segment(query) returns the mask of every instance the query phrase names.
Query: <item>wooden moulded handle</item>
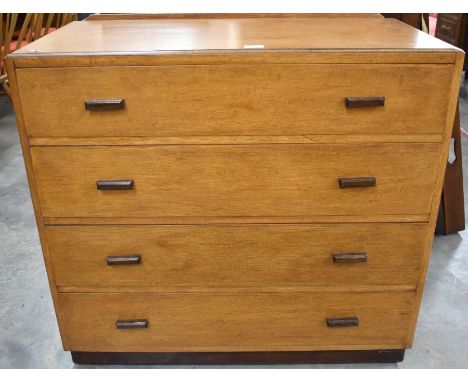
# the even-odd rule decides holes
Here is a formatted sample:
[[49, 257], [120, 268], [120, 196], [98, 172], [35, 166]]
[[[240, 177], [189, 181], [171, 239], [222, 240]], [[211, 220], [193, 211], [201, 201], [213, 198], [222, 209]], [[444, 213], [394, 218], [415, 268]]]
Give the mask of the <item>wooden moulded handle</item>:
[[342, 327], [357, 326], [359, 325], [359, 321], [358, 317], [352, 316], [354, 317], [345, 317], [327, 318], [326, 321], [328, 327]]
[[99, 180], [96, 182], [97, 190], [129, 190], [133, 189], [134, 184], [133, 180]]
[[110, 265], [123, 265], [140, 264], [141, 262], [141, 255], [116, 255], [114, 256], [108, 256], [107, 259], [107, 264]]
[[371, 97], [345, 97], [345, 104], [347, 108], [368, 107], [375, 107], [384, 106], [385, 102], [385, 97], [381, 96], [375, 96]]
[[367, 254], [365, 253], [333, 253], [333, 262], [336, 263], [352, 263], [367, 262]]
[[120, 110], [124, 108], [125, 104], [125, 100], [123, 99], [91, 99], [85, 101], [85, 109], [89, 111], [94, 111], [115, 110]]
[[148, 328], [150, 322], [146, 319], [134, 319], [132, 320], [117, 320], [116, 323], [116, 328], [119, 329], [141, 329]]
[[338, 178], [338, 181], [340, 188], [349, 188], [370, 187], [375, 187], [376, 185], [376, 178], [374, 177], [359, 177], [355, 178]]

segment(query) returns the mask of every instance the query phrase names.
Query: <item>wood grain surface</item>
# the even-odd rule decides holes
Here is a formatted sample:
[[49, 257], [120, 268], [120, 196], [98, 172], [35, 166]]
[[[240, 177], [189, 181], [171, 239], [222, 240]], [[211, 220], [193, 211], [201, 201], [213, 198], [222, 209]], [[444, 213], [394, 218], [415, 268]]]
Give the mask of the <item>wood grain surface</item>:
[[407, 347], [411, 347], [413, 342], [420, 305], [422, 298], [429, 262], [429, 258], [432, 251], [432, 245], [435, 229], [441, 197], [449, 153], [449, 149], [454, 121], [458, 104], [458, 100], [460, 81], [460, 77], [464, 60], [464, 53], [459, 53], [455, 64], [452, 78], [450, 84], [451, 89], [448, 101], [449, 105], [445, 123], [445, 129], [443, 137], [443, 143], [438, 160], [438, 165], [430, 216], [429, 223], [431, 228], [427, 237], [427, 247], [422, 260], [422, 270], [418, 284], [415, 302], [413, 309], [410, 328], [408, 332]]
[[23, 54], [70, 54], [74, 53], [100, 55], [109, 53], [156, 54], [167, 51], [180, 51], [188, 53], [199, 51], [223, 51], [233, 54], [250, 50], [245, 46], [264, 45], [260, 50], [313, 50], [328, 49], [365, 50], [372, 49], [376, 51], [389, 50], [419, 51], [432, 50], [454, 50], [451, 45], [396, 20], [377, 18], [297, 18], [263, 18], [215, 20], [211, 19], [169, 20], [99, 20], [70, 23], [58, 31], [28, 45], [16, 52], [17, 57]]
[[[84, 352], [200, 352], [394, 349], [411, 348], [427, 269], [448, 154], [463, 59], [462, 51], [397, 21], [374, 18], [265, 17], [236, 19], [193, 19], [97, 20], [71, 24], [9, 56], [6, 62], [38, 228], [64, 348]], [[376, 178], [376, 188], [339, 189], [338, 178]], [[385, 97], [384, 106], [346, 108], [345, 97]], [[120, 99], [120, 110], [85, 110], [85, 100]], [[133, 180], [133, 190], [96, 190], [98, 180]], [[366, 253], [366, 263], [332, 263], [335, 253]], [[359, 326], [327, 328], [326, 319], [354, 317]], [[107, 265], [108, 256], [139, 256], [140, 264]], [[116, 323], [137, 321], [148, 328], [117, 330]]]
[[[57, 286], [99, 291], [103, 287], [116, 286], [133, 290], [150, 286], [171, 287], [220, 287], [261, 286], [270, 287], [315, 285], [341, 287], [345, 290], [353, 286], [376, 285], [416, 285], [421, 260], [425, 247], [426, 224], [357, 224], [275, 225], [268, 225], [112, 226], [48, 226], [46, 230]], [[337, 252], [366, 252], [368, 261], [357, 263], [334, 263], [334, 256]], [[108, 256], [123, 256], [132, 254], [140, 256], [138, 264], [109, 266], [107, 262]]]
[[133, 146], [178, 145], [231, 144], [273, 144], [296, 143], [322, 144], [345, 143], [441, 143], [443, 138], [441, 134], [359, 134], [355, 135], [341, 134], [336, 135], [326, 134], [322, 135], [316, 134], [303, 134], [301, 135], [273, 136], [262, 135], [258, 136], [193, 136], [171, 137], [95, 137], [33, 138], [29, 139], [30, 146]]
[[[205, 217], [209, 223], [209, 217], [256, 216], [287, 216], [293, 222], [295, 216], [329, 215], [416, 214], [428, 214], [433, 191], [436, 167], [433, 158], [439, 154], [440, 144], [422, 144], [310, 145], [231, 145], [132, 147], [35, 147], [31, 149], [43, 213], [47, 217]], [[377, 186], [372, 188], [340, 189], [338, 182], [339, 177], [360, 177], [373, 176], [377, 178]], [[97, 191], [96, 184], [97, 179], [133, 179], [134, 189], [126, 191]]]
[[34, 212], [36, 223], [38, 230], [42, 252], [46, 268], [48, 282], [50, 289], [54, 308], [57, 319], [58, 327], [64, 349], [68, 351], [68, 342], [63, 327], [64, 321], [58, 298], [58, 291], [54, 281], [54, 271], [51, 265], [51, 260], [49, 255], [45, 233], [45, 226], [38, 194], [38, 189], [32, 163], [31, 153], [24, 122], [23, 115], [23, 107], [19, 95], [19, 91], [16, 76], [16, 72], [13, 60], [9, 56], [5, 62], [7, 67], [11, 98], [14, 108], [17, 126], [22, 149], [23, 156]]
[[[255, 135], [340, 134], [439, 134], [443, 132], [449, 92], [449, 83], [453, 69], [453, 65], [330, 65], [275, 64], [271, 65], [187, 65], [183, 66], [21, 69], [17, 73], [22, 101], [29, 106], [23, 111], [29, 137], [85, 137], [154, 136], [159, 137]], [[84, 102], [90, 99], [124, 99], [125, 106], [123, 110], [85, 111]], [[385, 96], [385, 107], [346, 108], [345, 97]]]
[[[104, 294], [59, 294], [65, 318], [67, 335], [70, 347], [76, 351], [231, 351], [364, 349], [402, 348], [408, 328], [409, 314], [414, 296], [413, 292], [355, 294], [343, 293], [271, 293], [165, 294]], [[328, 328], [326, 324], [326, 317], [358, 316], [360, 326]], [[145, 319], [149, 321], [148, 329], [120, 330], [115, 329], [116, 320]]]

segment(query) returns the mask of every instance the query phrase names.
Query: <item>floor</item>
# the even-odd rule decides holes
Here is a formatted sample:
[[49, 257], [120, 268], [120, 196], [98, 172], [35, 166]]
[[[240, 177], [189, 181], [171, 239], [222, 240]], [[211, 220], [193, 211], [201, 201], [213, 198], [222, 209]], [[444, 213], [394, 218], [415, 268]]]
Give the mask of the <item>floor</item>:
[[[62, 350], [40, 247], [13, 113], [7, 97], [0, 97], [0, 309], [0, 368], [82, 368], [86, 366], [74, 365], [68, 352]], [[436, 237], [413, 348], [406, 352], [405, 360], [398, 364], [318, 365], [298, 365], [288, 367], [317, 368], [321, 367], [344, 368], [468, 368], [468, 278], [468, 230], [458, 234]], [[463, 139], [465, 179], [465, 206], [468, 206], [468, 134]], [[460, 99], [462, 126], [468, 131], [468, 99]], [[287, 367], [283, 365], [272, 367]]]

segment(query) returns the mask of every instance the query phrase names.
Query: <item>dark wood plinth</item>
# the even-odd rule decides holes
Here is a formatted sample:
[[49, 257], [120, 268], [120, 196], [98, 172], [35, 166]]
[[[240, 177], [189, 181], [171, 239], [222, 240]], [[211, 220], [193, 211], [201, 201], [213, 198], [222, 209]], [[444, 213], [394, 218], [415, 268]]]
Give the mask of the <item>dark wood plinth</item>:
[[323, 363], [393, 363], [403, 361], [405, 349], [392, 349], [390, 350], [363, 350], [341, 351], [313, 351], [261, 352], [202, 352], [170, 353], [128, 352], [71, 352], [73, 361], [78, 364], [88, 364], [101, 365], [105, 364], [148, 365], [154, 364], [159, 365], [234, 365], [261, 364], [300, 364]]

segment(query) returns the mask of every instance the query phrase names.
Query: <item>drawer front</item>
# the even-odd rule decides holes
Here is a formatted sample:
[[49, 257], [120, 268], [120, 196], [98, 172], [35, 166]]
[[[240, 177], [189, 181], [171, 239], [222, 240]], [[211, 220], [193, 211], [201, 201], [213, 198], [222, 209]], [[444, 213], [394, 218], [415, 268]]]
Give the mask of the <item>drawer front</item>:
[[413, 298], [413, 292], [397, 293], [364, 293], [354, 294], [338, 293], [257, 293], [235, 294], [231, 293], [143, 294], [114, 293], [110, 294], [60, 294], [59, 299], [67, 337], [70, 348], [75, 351], [246, 351], [302, 350], [378, 348], [404, 348]]
[[[36, 147], [31, 149], [42, 212], [45, 217], [207, 217], [302, 217], [322, 215], [347, 215], [428, 214], [435, 180], [436, 165], [440, 144], [338, 144], [328, 145], [316, 144], [167, 146], [147, 147]], [[122, 179], [120, 184], [105, 183]]]
[[197, 286], [201, 287], [224, 286], [283, 286], [306, 285], [340, 286], [357, 285], [416, 285], [420, 271], [420, 266], [428, 232], [428, 226], [424, 224], [353, 224], [273, 225], [150, 226], [51, 226], [46, 229], [48, 247], [56, 277], [56, 283], [59, 287], [92, 288], [97, 290], [101, 287], [124, 287], [135, 288], [153, 286]]
[[[449, 95], [449, 86], [453, 69], [453, 65], [387, 65], [381, 64], [359, 65], [329, 65], [275, 64], [271, 65], [215, 65], [134, 67], [18, 69], [17, 74], [21, 100], [24, 106], [23, 115], [28, 133], [31, 137], [165, 136], [278, 135], [317, 134], [409, 134], [443, 133]], [[385, 97], [384, 106], [346, 107], [345, 97]]]
[[437, 29], [436, 36], [441, 39], [453, 45], [457, 46], [461, 19], [461, 17], [442, 17], [444, 16], [438, 18], [437, 23]]

